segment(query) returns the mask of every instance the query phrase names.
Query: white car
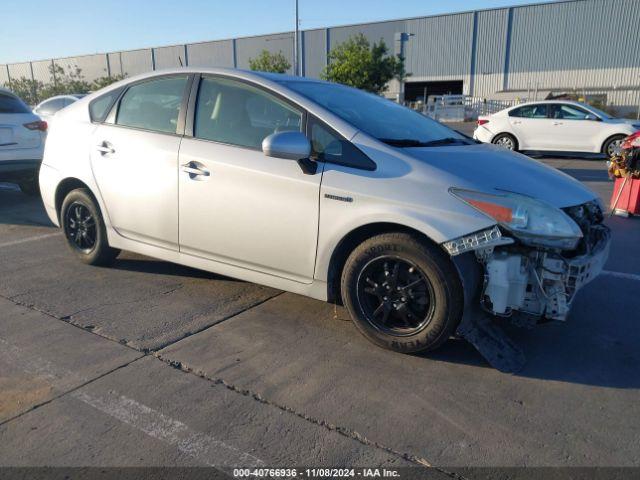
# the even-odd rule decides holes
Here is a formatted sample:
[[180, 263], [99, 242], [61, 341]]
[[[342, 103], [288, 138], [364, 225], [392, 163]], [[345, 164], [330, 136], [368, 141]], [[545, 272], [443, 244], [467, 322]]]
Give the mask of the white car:
[[640, 121], [614, 118], [596, 108], [581, 103], [568, 101], [543, 101], [526, 103], [511, 107], [489, 116], [480, 116], [473, 137], [485, 143], [493, 143], [511, 150], [531, 151], [603, 153], [609, 156], [619, 147], [625, 137], [640, 129]]
[[0, 88], [0, 182], [6, 182], [17, 183], [23, 192], [29, 195], [36, 195], [38, 191], [38, 172], [42, 160], [47, 124], [31, 111], [27, 105], [17, 96], [8, 90]]
[[66, 95], [60, 95], [49, 98], [43, 101], [36, 106], [33, 111], [36, 114], [45, 120], [49, 121], [58, 111], [74, 103], [85, 96], [87, 94], [68, 94]]
[[428, 118], [381, 97], [336, 84], [288, 76], [235, 70], [186, 68], [151, 73], [122, 81], [80, 100], [59, 113], [49, 133], [40, 180], [43, 201], [50, 219], [63, 229], [68, 247], [79, 260], [93, 265], [112, 263], [121, 249], [329, 301], [343, 301], [360, 331], [376, 344], [396, 351], [411, 352], [435, 348], [455, 332], [464, 316], [483, 309], [496, 315], [507, 316], [526, 312], [528, 318], [565, 320], [577, 289], [597, 276], [607, 256], [610, 236], [596, 195], [580, 182], [523, 155], [476, 142]]

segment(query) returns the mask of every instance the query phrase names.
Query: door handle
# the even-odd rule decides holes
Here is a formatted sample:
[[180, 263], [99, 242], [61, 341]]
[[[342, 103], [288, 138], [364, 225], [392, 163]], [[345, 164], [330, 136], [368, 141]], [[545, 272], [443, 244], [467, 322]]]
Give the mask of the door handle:
[[189, 162], [189, 163], [182, 165], [181, 168], [182, 171], [189, 174], [192, 179], [195, 177], [200, 176], [209, 177], [210, 173], [207, 169], [200, 168], [196, 162]]
[[563, 122], [559, 122], [555, 121], [554, 120], [553, 125], [563, 125]]
[[515, 125], [517, 125], [521, 124], [521, 121], [513, 121], [514, 126]]
[[104, 141], [100, 144], [96, 146], [96, 150], [102, 154], [102, 155], [115, 153], [115, 149], [113, 148], [109, 142]]

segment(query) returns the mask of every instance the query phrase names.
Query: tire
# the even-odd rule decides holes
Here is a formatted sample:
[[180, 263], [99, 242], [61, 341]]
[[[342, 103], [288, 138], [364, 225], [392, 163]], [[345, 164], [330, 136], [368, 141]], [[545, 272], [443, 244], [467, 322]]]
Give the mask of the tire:
[[341, 291], [343, 300], [355, 325], [364, 336], [380, 347], [402, 353], [408, 353], [432, 350], [438, 347], [454, 333], [461, 319], [463, 308], [463, 289], [457, 270], [443, 251], [411, 234], [405, 233], [386, 233], [372, 237], [355, 248], [346, 261], [341, 280]]
[[97, 202], [89, 190], [81, 188], [72, 191], [65, 197], [60, 214], [60, 220], [67, 244], [76, 257], [82, 262], [89, 265], [104, 266], [112, 263], [121, 251], [109, 247], [106, 229]]
[[492, 141], [493, 144], [497, 145], [512, 151], [518, 151], [518, 143], [516, 139], [513, 135], [506, 133], [502, 133], [494, 137]]
[[40, 191], [39, 184], [38, 180], [33, 180], [29, 181], [18, 183], [20, 189], [25, 195], [32, 196], [40, 196]]
[[626, 135], [618, 134], [620, 135], [615, 135], [611, 137], [605, 141], [602, 147], [602, 153], [610, 157], [613, 155], [613, 150], [616, 146], [620, 146], [624, 138], [626, 138]]

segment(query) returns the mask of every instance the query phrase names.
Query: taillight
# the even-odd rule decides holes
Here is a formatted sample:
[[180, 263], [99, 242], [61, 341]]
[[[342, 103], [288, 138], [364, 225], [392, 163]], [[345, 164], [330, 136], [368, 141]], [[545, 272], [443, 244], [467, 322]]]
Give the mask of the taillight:
[[46, 121], [39, 120], [37, 121], [36, 121], [24, 124], [23, 126], [30, 130], [38, 130], [42, 132], [46, 132], [48, 127], [48, 125]]
[[478, 119], [477, 121], [477, 125], [480, 126], [484, 125], [485, 124], [489, 123], [489, 120], [485, 119]]

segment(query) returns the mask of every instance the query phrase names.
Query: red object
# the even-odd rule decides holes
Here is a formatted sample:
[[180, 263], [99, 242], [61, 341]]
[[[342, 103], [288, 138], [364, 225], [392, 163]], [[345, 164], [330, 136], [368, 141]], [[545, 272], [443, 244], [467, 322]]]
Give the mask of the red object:
[[40, 121], [36, 121], [24, 124], [23, 126], [30, 130], [38, 130], [44, 132], [46, 131], [48, 126], [46, 121], [38, 120]]
[[[640, 179], [624, 178], [616, 178], [610, 206], [613, 209], [624, 210], [631, 214], [640, 215]], [[615, 203], [616, 199], [624, 183], [624, 187], [616, 205]]]
[[489, 123], [489, 120], [485, 119], [478, 119], [477, 121], [477, 125], [480, 126]]
[[621, 143], [621, 148], [625, 150], [630, 149], [634, 147], [640, 147], [640, 131], [637, 132], [625, 138], [622, 144]]

